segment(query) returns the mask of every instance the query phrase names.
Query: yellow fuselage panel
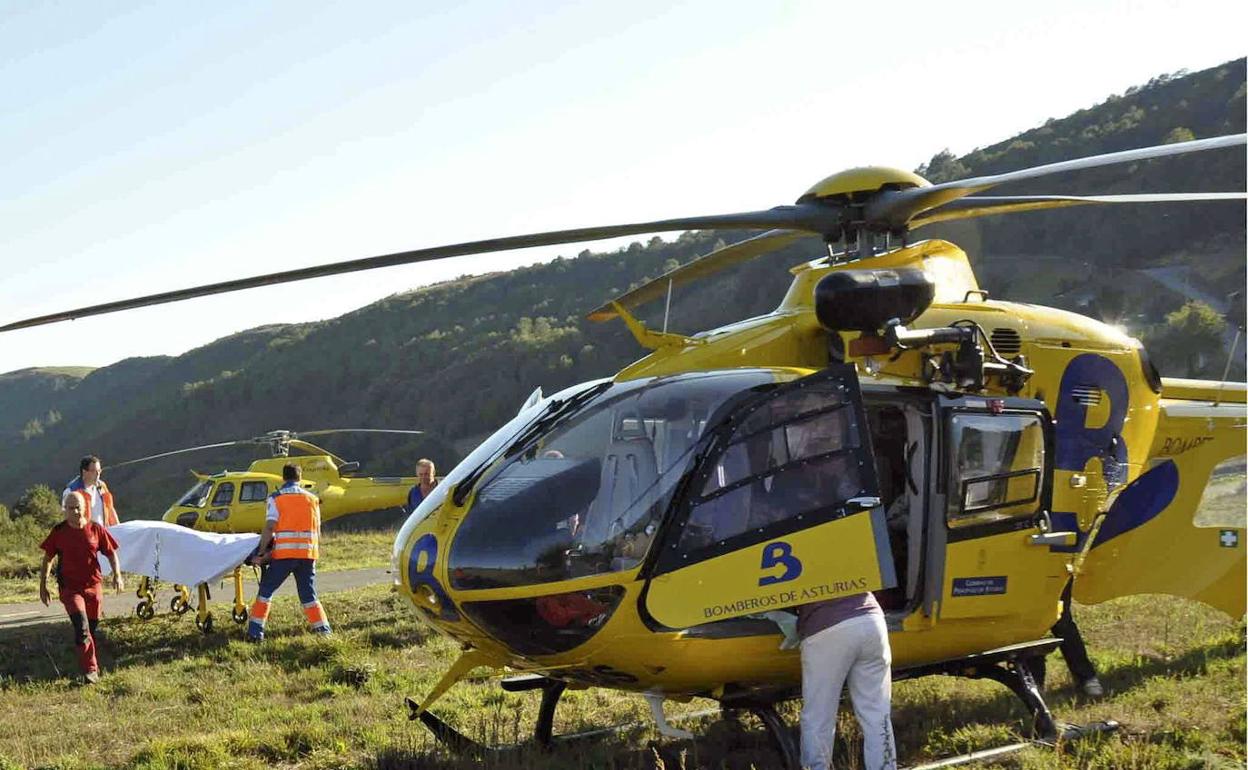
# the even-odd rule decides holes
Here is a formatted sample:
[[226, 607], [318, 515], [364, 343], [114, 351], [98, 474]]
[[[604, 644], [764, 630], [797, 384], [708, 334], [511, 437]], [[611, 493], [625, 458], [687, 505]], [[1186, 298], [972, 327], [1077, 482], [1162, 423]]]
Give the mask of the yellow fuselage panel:
[[1244, 403], [1214, 403], [1166, 398], [1159, 403], [1159, 418], [1147, 456], [1148, 466], [1135, 489], [1124, 490], [1123, 497], [1132, 496], [1128, 504], [1111, 509], [1075, 583], [1075, 597], [1083, 603], [1095, 603], [1133, 593], [1163, 593], [1199, 599], [1239, 619], [1248, 609], [1244, 580], [1248, 563], [1241, 491], [1236, 510], [1208, 521], [1200, 520], [1202, 499], [1216, 465], [1228, 461], [1243, 463], [1247, 417]]
[[[756, 547], [738, 550], [652, 579], [646, 607], [658, 622], [673, 628], [686, 628], [724, 618], [783, 609], [895, 586], [894, 574], [882, 574], [877, 554], [877, 537], [870, 514], [863, 512], [803, 530]], [[884, 527], [881, 516], [877, 527]]]

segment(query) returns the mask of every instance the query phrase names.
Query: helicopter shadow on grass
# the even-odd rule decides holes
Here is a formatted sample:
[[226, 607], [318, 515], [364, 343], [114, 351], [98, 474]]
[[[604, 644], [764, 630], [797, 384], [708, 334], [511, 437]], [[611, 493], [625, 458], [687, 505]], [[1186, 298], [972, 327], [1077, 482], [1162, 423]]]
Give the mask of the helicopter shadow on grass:
[[[229, 638], [220, 634], [204, 635], [195, 630], [190, 619], [185, 620], [185, 632], [176, 634], [177, 620], [165, 618], [151, 621], [142, 621], [135, 618], [102, 621], [97, 638], [97, 657], [104, 672], [128, 668], [132, 665], [148, 665], [168, 662], [206, 654], [213, 658], [228, 645]], [[46, 623], [15, 630], [0, 639], [0, 659], [6, 662], [0, 670], [0, 678], [11, 677], [17, 681], [48, 681], [77, 676], [79, 672], [71, 626], [67, 619], [62, 622]]]
[[[778, 760], [765, 731], [749, 716], [739, 715], [704, 723], [693, 741], [648, 742], [643, 749], [618, 733], [545, 751], [531, 745], [514, 751], [454, 756], [428, 746], [387, 749], [374, 758], [372, 766], [380, 770], [455, 770], [472, 767], [501, 768], [618, 768], [697, 767], [738, 768], [771, 766]], [[1027, 732], [1031, 717], [1018, 699], [1002, 686], [975, 697], [952, 700], [937, 695], [917, 703], [895, 704], [893, 716], [899, 758], [974, 751], [985, 738], [998, 744], [1020, 740]], [[1241, 653], [1242, 645], [1235, 638], [1227, 637], [1192, 649], [1173, 659], [1152, 658], [1105, 668], [1101, 678], [1112, 692], [1120, 693], [1141, 686], [1154, 676], [1199, 676], [1207, 673], [1210, 662], [1232, 658]], [[845, 699], [834, 759], [838, 766], [857, 767], [861, 754], [861, 738], [851, 716]], [[1060, 721], [1063, 711], [1087, 703], [1083, 695], [1067, 684], [1046, 691], [1046, 701]], [[797, 740], [797, 703], [783, 707], [792, 735]], [[959, 736], [961, 729], [974, 726], [989, 730]]]
[[[1004, 743], [1027, 735], [1031, 719], [1027, 711], [1013, 694], [1002, 687], [988, 695], [976, 698], [942, 699], [939, 704], [929, 701], [894, 706], [893, 716], [899, 756], [914, 756], [924, 749], [931, 749], [931, 736], [950, 736], [958, 729], [972, 725], [994, 727], [1003, 734], [999, 737]], [[1227, 637], [1193, 648], [1174, 658], [1152, 657], [1102, 668], [1099, 677], [1112, 697], [1142, 686], [1157, 676], [1197, 677], [1207, 675], [1209, 665], [1212, 661], [1229, 659], [1242, 654], [1242, 639]], [[1071, 684], [1056, 686], [1051, 680], [1044, 692], [1046, 703], [1059, 723], [1067, 710], [1087, 705], [1089, 699]], [[983, 746], [957, 745], [956, 741], [940, 748], [948, 750], [969, 751]], [[1049, 673], [1062, 665], [1060, 656], [1054, 653], [1048, 663]]]
[[[554, 748], [545, 750], [532, 743], [507, 743], [524, 739], [522, 733], [510, 725], [494, 725], [484, 716], [458, 726], [482, 745], [500, 745], [500, 750], [488, 749], [455, 754], [443, 747], [434, 747], [432, 736], [422, 735], [418, 743], [392, 746], [376, 755], [369, 766], [381, 770], [458, 770], [471, 767], [520, 769], [547, 768], [554, 770], [593, 768], [620, 770], [670, 768], [715, 768], [719, 770], [748, 770], [780, 766], [780, 757], [762, 723], [747, 711], [735, 710], [681, 725], [695, 732], [693, 740], [647, 738], [654, 728], [648, 719], [597, 728], [587, 727], [585, 733], [556, 736]], [[861, 753], [861, 739], [851, 740], [848, 747], [837, 746], [836, 767], [859, 767], [847, 752]], [[780, 706], [789, 723], [791, 736], [797, 741], [797, 709], [794, 703]]]
[[[1207, 675], [1209, 662], [1225, 660], [1244, 654], [1244, 628], [1242, 624], [1237, 633], [1193, 648], [1176, 657], [1149, 656], [1105, 668], [1098, 675], [1110, 694], [1127, 691], [1145, 684], [1148, 679], [1158, 676], [1182, 675], [1186, 677]], [[1067, 688], [1066, 693], [1074, 692]]]
[[455, 755], [426, 747], [417, 748], [395, 747], [384, 750], [374, 757], [369, 767], [379, 770], [466, 770], [470, 768], [486, 768], [492, 770], [571, 770], [583, 768], [600, 768], [604, 770], [655, 770], [659, 768], [716, 768], [720, 770], [743, 770], [776, 766], [778, 756], [759, 727], [743, 735], [731, 735], [721, 730], [714, 730], [693, 740], [631, 741], [624, 737], [600, 736], [547, 750], [531, 745], [504, 752]]

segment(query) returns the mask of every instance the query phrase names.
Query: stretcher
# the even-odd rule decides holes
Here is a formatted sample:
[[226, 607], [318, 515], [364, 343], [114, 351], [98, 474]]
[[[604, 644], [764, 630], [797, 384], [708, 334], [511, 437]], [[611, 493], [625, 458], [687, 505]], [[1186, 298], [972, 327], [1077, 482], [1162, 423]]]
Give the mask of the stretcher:
[[[212, 597], [208, 584], [232, 577], [234, 596], [231, 618], [237, 624], [245, 623], [249, 616], [242, 595], [242, 568], [259, 546], [259, 534], [227, 534], [203, 532], [160, 521], [131, 521], [109, 527], [108, 531], [118, 543], [119, 565], [122, 572], [141, 576], [136, 592], [139, 601], [135, 609], [136, 615], [145, 621], [155, 616], [156, 587], [161, 580], [172, 583], [175, 593], [170, 602], [170, 611], [180, 616], [191, 609], [191, 586], [196, 588], [196, 627], [205, 634], [213, 631], [213, 617], [208, 605]], [[99, 558], [104, 576], [112, 572], [107, 560], [101, 553]]]

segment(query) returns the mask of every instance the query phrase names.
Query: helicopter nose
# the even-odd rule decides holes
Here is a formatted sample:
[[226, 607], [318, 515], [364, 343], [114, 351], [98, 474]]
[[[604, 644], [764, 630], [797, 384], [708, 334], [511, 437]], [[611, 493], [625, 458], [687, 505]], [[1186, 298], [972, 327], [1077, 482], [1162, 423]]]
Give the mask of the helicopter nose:
[[165, 513], [162, 519], [167, 523], [175, 524], [189, 528], [194, 528], [198, 521], [199, 513], [193, 510], [179, 511], [174, 509]]
[[419, 614], [428, 621], [435, 623], [439, 621], [456, 622], [460, 620], [458, 609], [443, 585], [446, 567], [446, 555], [454, 517], [448, 518], [446, 507], [451, 503], [445, 501], [420, 519], [414, 514], [398, 533], [392, 555], [391, 568], [395, 590], [407, 595]]
[[[440, 541], [439, 533], [422, 527], [413, 534], [414, 539], [405, 562], [400, 566], [414, 605], [432, 619], [456, 622], [460, 619], [459, 612], [443, 585], [442, 580], [445, 570], [446, 543]], [[428, 518], [436, 521], [436, 514]]]

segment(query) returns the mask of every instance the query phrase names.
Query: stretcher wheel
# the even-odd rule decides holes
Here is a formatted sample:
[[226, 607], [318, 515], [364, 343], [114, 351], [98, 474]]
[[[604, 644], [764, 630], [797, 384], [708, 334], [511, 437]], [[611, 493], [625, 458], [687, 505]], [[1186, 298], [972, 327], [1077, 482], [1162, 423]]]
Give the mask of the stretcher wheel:
[[206, 635], [212, 632], [213, 628], [213, 616], [210, 613], [201, 620], [198, 616], [195, 621], [196, 628]]
[[242, 608], [234, 609], [231, 616], [233, 621], [237, 624], [243, 624], [247, 622], [249, 615], [248, 610], [244, 607]]
[[170, 610], [175, 614], [181, 616], [191, 609], [190, 604], [184, 600], [182, 596], [176, 595], [170, 600]]
[[149, 620], [155, 616], [155, 609], [153, 603], [147, 600], [143, 600], [137, 604], [135, 610], [138, 617], [143, 620]]

